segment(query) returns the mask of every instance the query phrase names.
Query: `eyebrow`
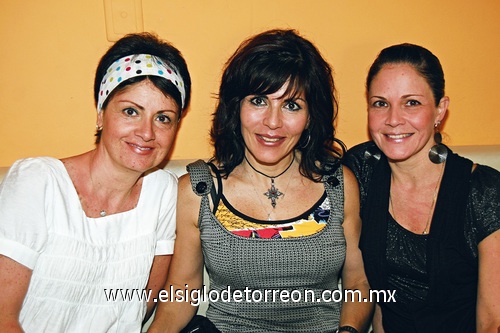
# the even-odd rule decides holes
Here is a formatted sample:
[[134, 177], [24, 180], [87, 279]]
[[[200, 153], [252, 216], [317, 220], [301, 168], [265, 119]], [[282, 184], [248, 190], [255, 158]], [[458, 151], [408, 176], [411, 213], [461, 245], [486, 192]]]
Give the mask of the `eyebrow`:
[[[133, 104], [136, 107], [142, 111], [146, 110], [145, 109], [145, 107], [132, 101], [125, 99], [121, 100], [116, 101], [118, 102], [127, 103]], [[155, 111], [155, 113], [162, 112], [171, 112], [177, 115], [181, 113], [177, 110], [171, 109], [162, 109], [160, 110]]]
[[424, 95], [420, 94], [409, 94], [401, 96], [404, 98], [415, 97], [424, 97]]
[[[420, 94], [407, 94], [400, 97], [402, 97], [402, 98], [419, 97], [424, 97], [424, 95]], [[383, 100], [387, 99], [386, 97], [382, 96], [375, 95], [373, 96], [369, 96], [369, 99], [376, 98], [381, 99], [385, 99]]]

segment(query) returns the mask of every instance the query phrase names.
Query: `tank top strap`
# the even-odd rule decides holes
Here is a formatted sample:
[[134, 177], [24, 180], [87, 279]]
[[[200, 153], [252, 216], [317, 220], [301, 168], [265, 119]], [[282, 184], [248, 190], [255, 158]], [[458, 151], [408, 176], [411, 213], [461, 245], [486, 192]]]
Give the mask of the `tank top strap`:
[[208, 193], [210, 193], [211, 189], [213, 186], [213, 179], [208, 165], [201, 159], [187, 165], [187, 170], [190, 176], [190, 180], [192, 188], [194, 193], [200, 196], [206, 197]]

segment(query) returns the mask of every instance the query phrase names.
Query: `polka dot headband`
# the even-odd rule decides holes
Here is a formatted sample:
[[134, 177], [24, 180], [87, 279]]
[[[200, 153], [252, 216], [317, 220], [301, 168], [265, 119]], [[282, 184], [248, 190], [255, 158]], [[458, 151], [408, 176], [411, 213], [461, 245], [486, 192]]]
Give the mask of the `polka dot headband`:
[[159, 58], [148, 54], [139, 54], [135, 55], [129, 55], [115, 61], [108, 69], [101, 83], [98, 98], [97, 111], [101, 112], [104, 103], [111, 92], [122, 82], [128, 79], [139, 76], [148, 75], [163, 77], [173, 83], [179, 91], [181, 95], [181, 109], [184, 108], [185, 100], [185, 90], [184, 83], [181, 77], [173, 66], [166, 63]]

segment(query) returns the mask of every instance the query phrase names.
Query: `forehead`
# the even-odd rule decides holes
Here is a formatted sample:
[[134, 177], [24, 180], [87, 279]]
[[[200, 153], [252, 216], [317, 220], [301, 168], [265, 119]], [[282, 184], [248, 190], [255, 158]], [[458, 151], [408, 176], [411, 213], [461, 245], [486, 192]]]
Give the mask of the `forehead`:
[[379, 72], [374, 77], [369, 90], [390, 89], [406, 88], [431, 89], [425, 78], [410, 64], [404, 63], [391, 63], [383, 66]]
[[269, 93], [265, 94], [276, 99], [294, 99], [298, 98], [305, 99], [306, 97], [305, 89], [296, 85], [290, 84], [290, 81], [286, 81], [279, 89], [274, 92]]

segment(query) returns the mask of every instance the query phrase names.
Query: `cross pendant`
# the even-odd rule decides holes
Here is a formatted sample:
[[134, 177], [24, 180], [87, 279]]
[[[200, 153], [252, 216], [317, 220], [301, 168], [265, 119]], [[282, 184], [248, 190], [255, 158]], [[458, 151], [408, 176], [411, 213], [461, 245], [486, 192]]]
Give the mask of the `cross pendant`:
[[264, 194], [267, 198], [271, 200], [271, 204], [273, 208], [274, 209], [276, 205], [276, 201], [279, 197], [283, 195], [283, 193], [278, 190], [275, 186], [274, 182], [274, 178], [271, 178], [271, 188], [266, 192]]

